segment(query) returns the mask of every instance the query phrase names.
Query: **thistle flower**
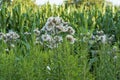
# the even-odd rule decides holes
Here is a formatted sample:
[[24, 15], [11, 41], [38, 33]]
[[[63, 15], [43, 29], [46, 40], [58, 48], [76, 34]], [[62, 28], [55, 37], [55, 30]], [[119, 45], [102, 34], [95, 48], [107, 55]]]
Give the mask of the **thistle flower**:
[[53, 22], [46, 22], [45, 27], [44, 25], [44, 30], [50, 31], [54, 29], [55, 25]]
[[74, 35], [75, 31], [72, 27], [69, 26], [67, 29], [67, 32], [72, 35]]
[[69, 42], [70, 41], [71, 44], [75, 44], [73, 43], [77, 40], [71, 35], [67, 35], [66, 38]]
[[15, 32], [9, 32], [9, 33], [13, 38], [14, 39], [18, 39], [20, 36]]
[[54, 41], [58, 43], [63, 41], [63, 38], [60, 36], [55, 36], [54, 39]]
[[55, 17], [49, 17], [47, 21], [48, 22], [52, 22], [54, 18]]
[[58, 30], [63, 31], [64, 29], [64, 28], [61, 24], [60, 26], [56, 26], [56, 30], [57, 28]]
[[48, 31], [52, 31], [54, 27], [55, 26], [46, 26], [46, 30]]
[[62, 23], [62, 19], [59, 17], [55, 17], [55, 19], [56, 25], [60, 25], [58, 24]]
[[19, 38], [20, 36], [15, 32], [8, 32], [10, 33], [6, 33], [4, 36], [5, 39], [8, 40], [15, 40]]
[[49, 41], [49, 43], [52, 39], [51, 36], [47, 34], [43, 34], [41, 37], [43, 42], [44, 41]]
[[55, 26], [55, 23], [51, 22], [46, 22], [45, 26]]
[[99, 36], [104, 35], [104, 33], [101, 29], [101, 31], [97, 31], [97, 35]]
[[63, 24], [62, 22], [63, 26], [68, 26], [68, 22], [63, 22]]
[[40, 30], [39, 32], [38, 28], [37, 28], [33, 30], [36, 35], [39, 36], [40, 34]]
[[68, 32], [68, 28], [64, 27], [62, 31], [63, 32], [65, 33]]
[[108, 38], [109, 43], [110, 42], [114, 41], [115, 37], [115, 35], [112, 35], [112, 36]]
[[101, 36], [101, 39], [102, 43], [106, 43], [107, 41], [107, 37], [108, 36], [105, 35]]
[[104, 31], [102, 29], [100, 32], [100, 35], [103, 35], [104, 33]]

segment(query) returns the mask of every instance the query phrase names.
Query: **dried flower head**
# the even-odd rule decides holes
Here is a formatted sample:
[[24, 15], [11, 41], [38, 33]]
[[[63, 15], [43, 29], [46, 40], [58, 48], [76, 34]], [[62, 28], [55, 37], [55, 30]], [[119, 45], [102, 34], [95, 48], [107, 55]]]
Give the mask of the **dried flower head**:
[[54, 27], [55, 26], [45, 26], [46, 30], [48, 31], [52, 31]]
[[67, 42], [68, 40], [71, 44], [75, 44], [73, 43], [77, 40], [71, 35], [68, 35], [66, 36]]
[[60, 30], [58, 31], [63, 31], [64, 29], [65, 28], [61, 25], [57, 26], [56, 25], [56, 29]]
[[100, 36], [102, 43], [106, 43], [107, 41], [107, 36], [105, 35], [101, 36]]
[[36, 35], [39, 36], [40, 35], [40, 31], [37, 29], [39, 28], [33, 30]]
[[63, 38], [60, 36], [56, 36], [53, 38], [56, 43], [59, 43], [63, 41]]
[[47, 21], [48, 22], [52, 22], [54, 18], [55, 17], [49, 17]]
[[67, 32], [72, 35], [74, 35], [75, 31], [72, 27], [69, 26], [67, 29]]
[[58, 17], [55, 17], [55, 18], [56, 25], [60, 25], [58, 24], [62, 23], [62, 18]]
[[42, 40], [42, 41], [46, 41], [50, 42], [52, 38], [51, 37], [51, 36], [47, 34], [44, 34], [41, 36]]
[[65, 33], [68, 32], [68, 28], [66, 27], [64, 27], [62, 31], [63, 32]]

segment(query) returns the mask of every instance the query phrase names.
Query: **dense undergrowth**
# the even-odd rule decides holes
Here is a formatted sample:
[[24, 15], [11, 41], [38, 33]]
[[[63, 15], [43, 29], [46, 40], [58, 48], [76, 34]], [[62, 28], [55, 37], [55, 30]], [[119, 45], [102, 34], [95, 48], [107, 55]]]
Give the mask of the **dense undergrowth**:
[[[52, 6], [48, 4], [39, 7], [34, 4], [30, 1], [29, 0], [19, 1], [15, 0], [10, 4], [4, 4], [1, 6], [0, 15], [0, 31], [5, 33], [9, 33], [9, 29], [14, 31], [20, 35], [20, 37], [14, 48], [10, 48], [9, 47], [9, 46], [4, 43], [4, 41], [0, 40], [0, 80], [119, 80], [120, 78], [120, 50], [119, 52], [120, 44], [120, 9], [116, 7], [103, 5], [102, 6], [92, 5], [87, 5], [81, 4], [81, 6], [76, 8], [76, 6], [75, 5], [71, 5], [67, 7], [65, 5], [57, 6], [54, 5]], [[64, 21], [68, 22], [75, 30], [76, 31], [75, 36], [77, 40], [74, 44], [70, 44], [66, 41], [59, 45], [59, 47], [54, 49], [50, 49], [45, 46], [41, 45], [34, 45], [35, 37], [33, 30], [37, 28], [40, 29], [44, 26], [47, 20], [47, 19], [52, 16], [59, 16], [64, 19]], [[89, 45], [90, 35], [87, 34], [94, 34], [99, 30], [103, 30], [105, 34], [109, 36], [113, 35], [115, 36], [114, 40], [111, 44], [105, 43], [98, 43], [98, 42], [93, 45]], [[30, 32], [32, 34], [29, 36], [24, 36], [25, 31], [26, 32]], [[8, 47], [10, 51], [5, 51]]]

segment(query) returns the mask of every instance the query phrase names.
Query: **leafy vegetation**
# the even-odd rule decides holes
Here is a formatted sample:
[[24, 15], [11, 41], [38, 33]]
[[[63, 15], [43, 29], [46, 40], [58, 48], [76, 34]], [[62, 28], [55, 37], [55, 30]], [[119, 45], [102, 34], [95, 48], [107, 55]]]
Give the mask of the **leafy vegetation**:
[[[4, 41], [5, 40], [0, 40], [0, 80], [119, 80], [120, 78], [120, 24], [120, 9], [116, 7], [112, 6], [108, 6], [104, 4], [102, 5], [96, 6], [98, 5], [92, 5], [88, 6], [85, 4], [81, 4], [77, 9], [75, 5], [71, 5], [67, 7], [63, 4], [64, 5], [57, 6], [48, 4], [40, 6], [36, 6], [32, 1], [26, 0], [14, 0], [10, 5], [6, 3], [5, 2], [2, 6], [1, 4], [0, 17], [0, 32], [2, 32], [8, 34], [10, 29], [14, 31], [21, 36], [19, 38], [14, 48], [9, 48], [9, 44], [8, 46]], [[75, 30], [76, 31], [74, 36], [77, 40], [74, 44], [70, 44], [66, 40], [56, 48], [50, 49], [48, 47], [41, 45], [36, 45], [34, 44], [35, 40], [35, 35], [33, 31], [37, 28], [41, 30], [47, 21], [47, 19], [52, 16], [54, 17], [58, 16], [61, 17], [64, 21], [68, 22]], [[101, 43], [95, 42], [94, 46], [90, 44], [91, 38], [91, 34], [92, 34], [96, 36], [97, 31], [101, 30], [105, 33], [104, 34], [110, 37], [113, 35], [115, 36], [114, 41], [110, 43], [112, 44], [106, 43]], [[23, 35], [25, 32], [29, 32], [32, 34], [28, 36]], [[8, 49], [10, 50], [5, 50]]]

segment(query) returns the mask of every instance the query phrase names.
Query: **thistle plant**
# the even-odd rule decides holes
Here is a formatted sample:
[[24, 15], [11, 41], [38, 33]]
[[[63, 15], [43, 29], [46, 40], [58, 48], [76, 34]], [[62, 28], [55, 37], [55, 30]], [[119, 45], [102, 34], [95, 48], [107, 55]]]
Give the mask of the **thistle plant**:
[[64, 38], [72, 44], [74, 44], [74, 43], [76, 39], [73, 37], [75, 33], [75, 30], [70, 26], [69, 26], [68, 22], [64, 22], [62, 18], [58, 17], [49, 17], [45, 25], [41, 30], [35, 29], [34, 31], [36, 35], [36, 43], [38, 44], [39, 43], [43, 45], [45, 45], [50, 48], [54, 48], [58, 47], [58, 46], [62, 41], [63, 43]]
[[97, 29], [95, 32], [91, 33], [87, 34], [89, 33], [80, 35], [82, 36], [80, 40], [80, 41], [84, 41], [85, 43], [85, 40], [88, 44], [90, 54], [93, 54], [91, 55], [95, 57], [98, 53], [98, 49], [99, 50], [101, 45], [105, 45], [110, 44], [108, 45], [113, 45], [115, 41], [115, 35], [113, 35], [105, 34], [103, 30], [98, 31]]
[[94, 42], [105, 44], [109, 43], [107, 44], [113, 44], [115, 40], [115, 35], [113, 35], [105, 34], [103, 30], [99, 30], [101, 31], [97, 31], [93, 34], [92, 34], [89, 42], [90, 44], [94, 44]]
[[15, 32], [14, 33], [11, 29], [8, 33], [2, 33], [1, 31], [0, 36], [0, 37], [1, 42], [3, 39], [4, 43], [9, 47], [7, 48], [14, 48], [15, 47], [15, 43], [16, 43], [20, 36]]

